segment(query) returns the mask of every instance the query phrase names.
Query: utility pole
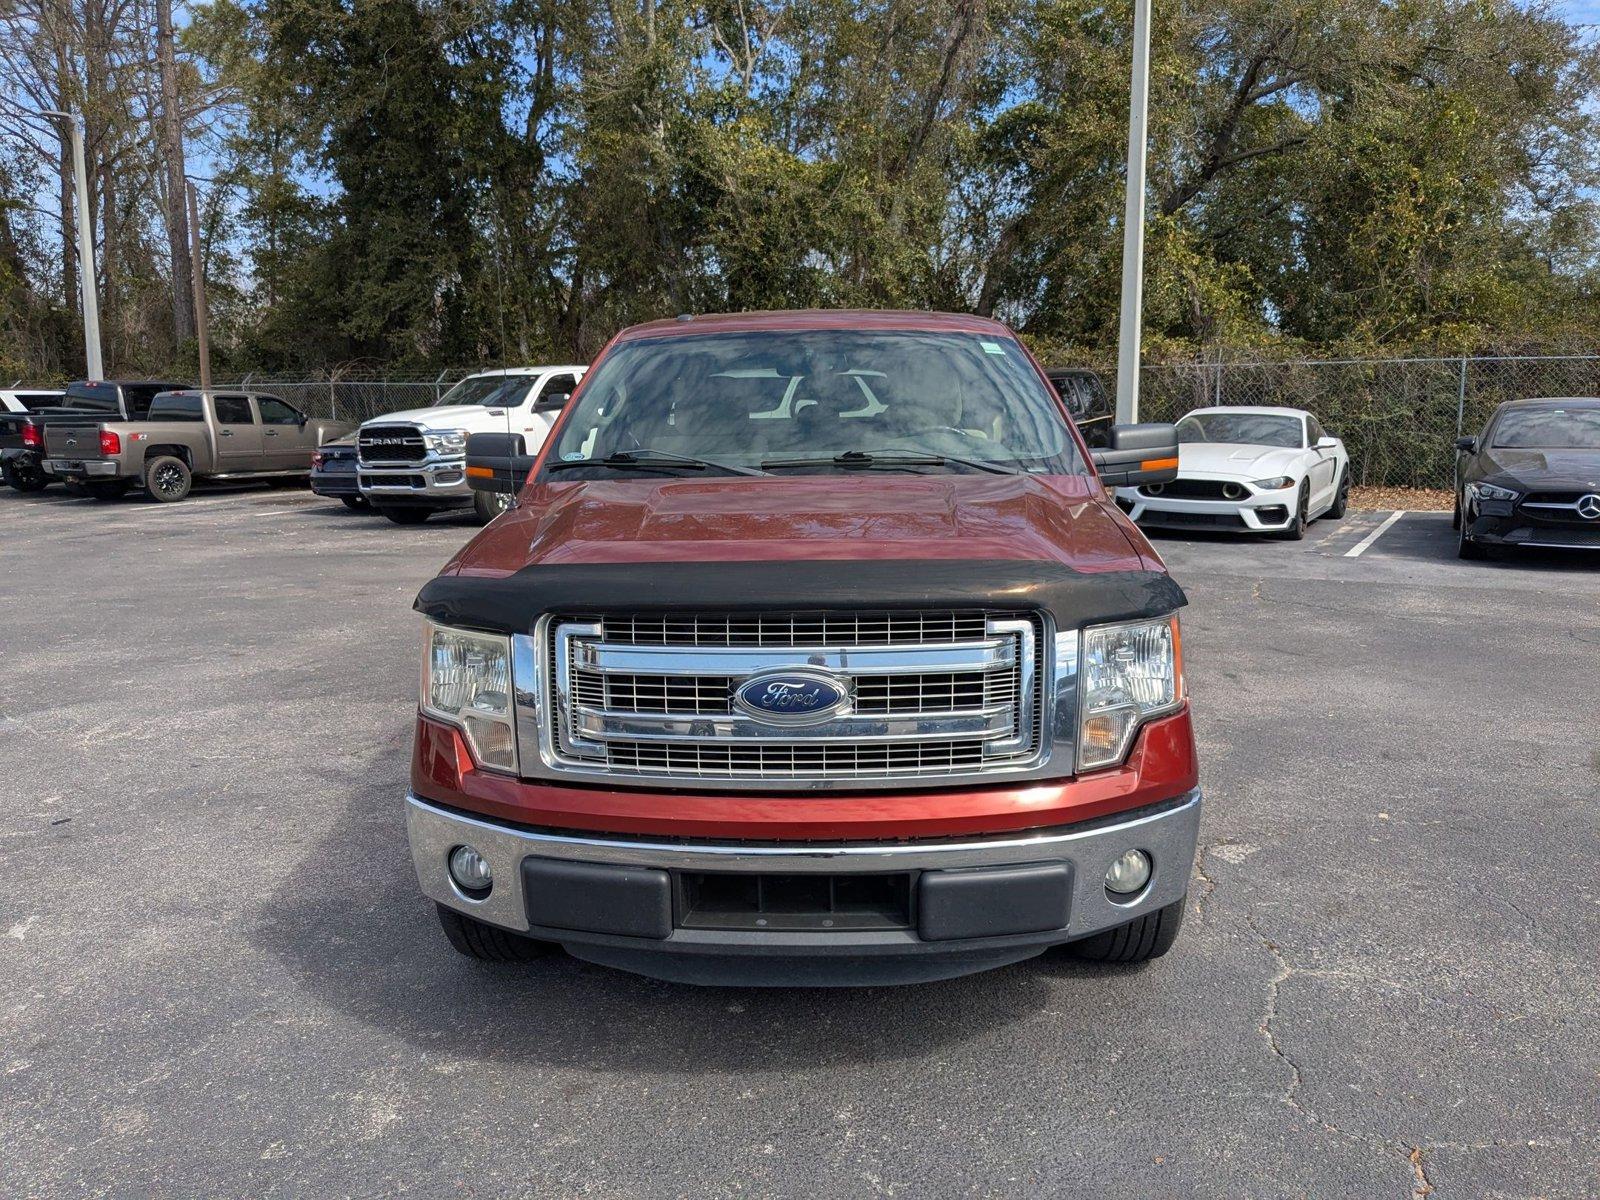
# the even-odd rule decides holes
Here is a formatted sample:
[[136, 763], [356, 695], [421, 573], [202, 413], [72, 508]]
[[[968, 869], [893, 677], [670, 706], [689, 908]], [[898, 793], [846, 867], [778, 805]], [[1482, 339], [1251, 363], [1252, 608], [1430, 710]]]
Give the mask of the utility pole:
[[186, 181], [190, 250], [193, 266], [193, 291], [197, 345], [199, 360], [199, 380], [202, 393], [209, 393], [211, 385], [208, 334], [208, 319], [204, 292], [203, 263], [201, 255], [196, 190], [192, 181]]
[[1116, 421], [1121, 424], [1139, 421], [1139, 379], [1142, 324], [1142, 276], [1144, 241], [1147, 133], [1150, 48], [1150, 0], [1135, 0], [1131, 73], [1118, 364]]
[[57, 118], [68, 125], [74, 164], [80, 291], [86, 358], [86, 378], [99, 379], [103, 377], [103, 363], [101, 351], [96, 273], [82, 126], [79, 118], [71, 113], [53, 110], [42, 110], [41, 115]]

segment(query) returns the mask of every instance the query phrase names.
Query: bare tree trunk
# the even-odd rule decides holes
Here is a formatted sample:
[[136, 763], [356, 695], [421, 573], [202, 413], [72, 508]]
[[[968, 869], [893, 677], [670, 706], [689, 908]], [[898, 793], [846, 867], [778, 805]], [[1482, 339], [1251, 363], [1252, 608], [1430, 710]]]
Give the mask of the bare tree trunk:
[[[69, 131], [63, 126], [60, 130], [59, 181], [61, 210], [63, 283], [66, 304], [70, 312], [79, 304], [76, 250], [76, 217], [72, 159]], [[62, 109], [71, 109], [71, 74], [64, 44], [58, 41], [56, 47], [56, 90], [57, 102]]]
[[167, 179], [167, 229], [171, 260], [171, 288], [173, 300], [173, 325], [176, 344], [180, 347], [195, 336], [195, 312], [193, 304], [193, 280], [185, 197], [185, 161], [182, 117], [175, 55], [171, 0], [156, 0], [157, 44], [161, 99], [160, 140]]

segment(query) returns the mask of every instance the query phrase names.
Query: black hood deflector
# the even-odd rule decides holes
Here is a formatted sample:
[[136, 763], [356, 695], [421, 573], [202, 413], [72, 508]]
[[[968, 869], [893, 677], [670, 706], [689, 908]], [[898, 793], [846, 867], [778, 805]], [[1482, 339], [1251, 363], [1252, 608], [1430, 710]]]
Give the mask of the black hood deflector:
[[527, 633], [545, 613], [777, 611], [940, 609], [1049, 612], [1057, 629], [1168, 614], [1188, 603], [1184, 592], [1167, 574], [1156, 571], [1083, 572], [1058, 563], [1021, 560], [919, 560], [620, 563], [585, 565], [533, 565], [501, 578], [448, 575], [437, 577], [423, 587], [413, 607], [440, 624], [505, 633]]

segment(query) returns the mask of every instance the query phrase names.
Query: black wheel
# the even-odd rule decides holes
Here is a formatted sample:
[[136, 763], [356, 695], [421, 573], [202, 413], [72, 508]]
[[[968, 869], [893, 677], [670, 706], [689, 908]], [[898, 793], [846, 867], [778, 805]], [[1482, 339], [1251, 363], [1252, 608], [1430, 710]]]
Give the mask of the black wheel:
[[86, 493], [95, 500], [105, 502], [120, 500], [131, 489], [131, 481], [125, 480], [115, 480], [113, 481], [92, 481], [84, 484]]
[[382, 515], [395, 524], [408, 526], [419, 525], [427, 521], [432, 512], [429, 508], [404, 506], [375, 506]]
[[187, 464], [180, 459], [169, 455], [159, 455], [146, 461], [143, 475], [145, 490], [152, 500], [161, 503], [169, 503], [179, 501], [187, 497], [192, 487], [192, 474]]
[[1485, 548], [1471, 539], [1466, 528], [1467, 522], [1462, 514], [1455, 523], [1458, 531], [1458, 559], [1472, 561], [1483, 561], [1487, 556]]
[[344, 506], [354, 511], [360, 511], [365, 510], [368, 506], [366, 500], [359, 496], [342, 496], [340, 499]]
[[1335, 498], [1326, 515], [1331, 518], [1338, 520], [1343, 518], [1348, 510], [1350, 484], [1347, 469], [1341, 476], [1335, 490]]
[[50, 481], [37, 460], [30, 457], [20, 456], [4, 460], [0, 467], [5, 483], [15, 490], [25, 493], [31, 493], [42, 491]]
[[552, 944], [521, 936], [466, 916], [444, 905], [436, 905], [439, 921], [451, 945], [458, 953], [476, 960], [490, 962], [526, 962], [548, 955], [555, 948]]
[[1186, 902], [1185, 898], [1129, 922], [1067, 946], [1067, 951], [1076, 957], [1094, 961], [1131, 964], [1144, 962], [1164, 955], [1173, 945], [1182, 926]]
[[481, 524], [486, 524], [508, 509], [513, 498], [511, 494], [494, 492], [478, 491], [474, 493], [473, 502], [474, 511]]
[[1278, 533], [1279, 537], [1286, 540], [1301, 540], [1305, 537], [1308, 523], [1309, 489], [1309, 482], [1303, 482], [1299, 491], [1294, 515], [1290, 525]]

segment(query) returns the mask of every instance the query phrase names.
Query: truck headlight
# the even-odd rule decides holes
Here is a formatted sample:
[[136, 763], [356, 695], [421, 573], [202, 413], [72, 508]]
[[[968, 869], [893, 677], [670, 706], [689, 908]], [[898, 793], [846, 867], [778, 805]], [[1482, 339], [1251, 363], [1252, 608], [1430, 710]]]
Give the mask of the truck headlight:
[[1116, 765], [1124, 759], [1138, 727], [1149, 718], [1178, 709], [1183, 701], [1180, 635], [1177, 615], [1164, 618], [1086, 628], [1083, 637], [1078, 758], [1079, 770], [1091, 770]]
[[518, 765], [513, 720], [509, 637], [444, 627], [429, 623], [425, 635], [420, 704], [424, 713], [461, 728], [477, 760], [486, 767], [515, 773]]
[[447, 453], [464, 453], [467, 437], [467, 430], [427, 431], [424, 436], [429, 449]]
[[1520, 494], [1515, 490], [1491, 484], [1478, 482], [1468, 484], [1468, 490], [1474, 500], [1481, 501], [1516, 501]]

